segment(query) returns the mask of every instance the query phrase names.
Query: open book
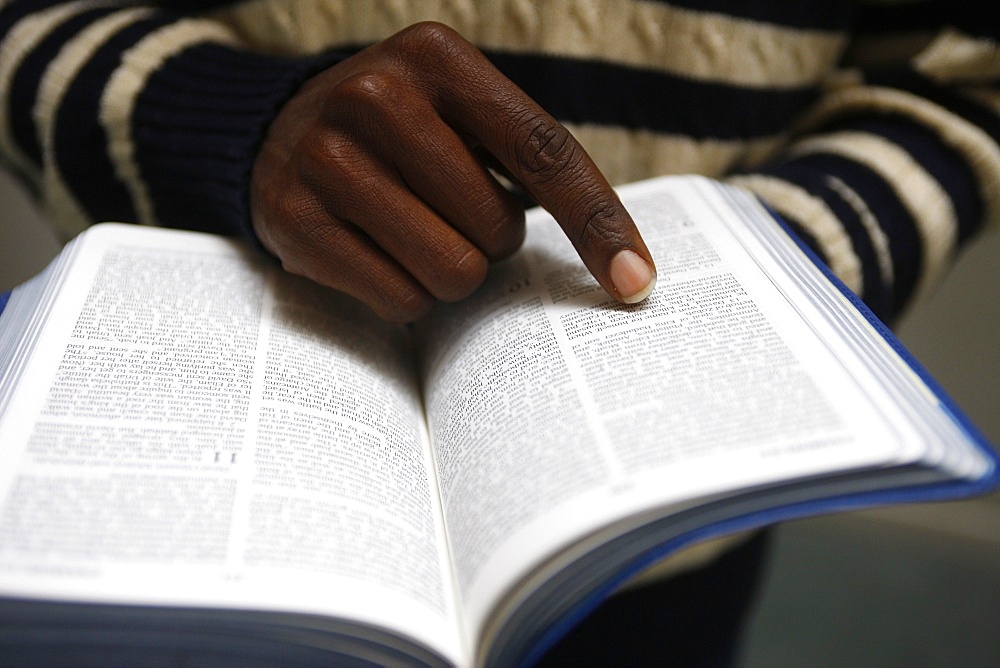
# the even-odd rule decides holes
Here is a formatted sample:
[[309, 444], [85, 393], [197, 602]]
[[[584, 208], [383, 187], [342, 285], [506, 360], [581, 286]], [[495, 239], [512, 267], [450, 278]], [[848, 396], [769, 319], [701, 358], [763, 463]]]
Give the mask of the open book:
[[111, 224], [96, 226], [71, 243], [43, 274], [13, 292], [0, 321], [0, 638], [9, 657], [37, 657], [78, 645], [294, 660], [320, 652], [384, 662], [503, 666], [532, 661], [629, 576], [691, 543], [787, 518], [887, 502], [943, 498], [985, 491], [997, 483], [997, 456], [882, 326], [828, 277], [753, 197], [711, 181], [679, 176], [635, 184], [620, 191], [657, 260], [660, 284], [645, 304], [614, 304], [587, 273], [554, 221], [541, 211], [529, 212], [527, 247], [495, 268], [474, 299], [441, 307], [415, 327], [386, 326], [355, 303], [286, 274], [237, 242], [204, 234]]

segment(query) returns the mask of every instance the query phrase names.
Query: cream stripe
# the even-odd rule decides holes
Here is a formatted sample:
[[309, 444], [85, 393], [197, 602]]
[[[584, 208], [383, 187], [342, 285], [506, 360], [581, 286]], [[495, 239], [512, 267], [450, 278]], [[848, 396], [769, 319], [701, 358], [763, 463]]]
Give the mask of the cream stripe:
[[941, 140], [962, 154], [977, 177], [979, 190], [985, 204], [987, 224], [1000, 225], [1000, 147], [985, 131], [944, 109], [914, 95], [893, 89], [873, 87], [853, 88], [849, 87], [830, 93], [803, 122], [803, 129], [822, 124], [835, 117], [865, 112], [887, 113], [893, 112], [902, 114], [926, 126], [937, 134]]
[[926, 297], [943, 277], [954, 254], [957, 237], [957, 218], [951, 200], [938, 183], [902, 148], [878, 136], [859, 132], [842, 132], [813, 138], [794, 145], [792, 155], [826, 153], [839, 155], [864, 165], [875, 172], [888, 183], [915, 221], [923, 248], [923, 267], [912, 302], [916, 302]]
[[269, 0], [247, 0], [212, 15], [234, 26], [249, 42], [278, 52], [311, 53], [336, 45], [376, 42], [407, 26], [426, 19], [446, 23], [482, 48], [519, 52], [536, 52], [568, 57], [600, 58], [614, 63], [669, 72], [697, 79], [771, 88], [803, 86], [819, 81], [836, 63], [847, 39], [840, 33], [800, 30], [735, 18], [716, 13], [690, 11], [664, 3], [629, 0], [497, 0], [479, 3], [433, 0], [414, 2], [393, 2], [386, 0], [307, 0], [284, 4]]
[[994, 41], [984, 38], [977, 38], [952, 30], [946, 30], [939, 35], [935, 41], [914, 60], [915, 67], [929, 77], [944, 82], [967, 81], [976, 81], [983, 82], [993, 80], [1000, 76], [1000, 46]]
[[111, 14], [91, 24], [66, 44], [48, 68], [41, 82], [38, 99], [34, 110], [36, 122], [42, 141], [45, 169], [43, 187], [46, 193], [46, 203], [48, 216], [64, 235], [71, 236], [77, 234], [86, 226], [87, 216], [62, 177], [56, 159], [54, 142], [55, 134], [55, 120], [61, 107], [66, 91], [78, 73], [96, 51], [121, 29], [132, 24], [150, 13], [151, 9], [131, 9]]
[[169, 58], [196, 44], [209, 42], [220, 43], [234, 43], [236, 39], [229, 31], [216, 23], [193, 20], [182, 20], [150, 34], [124, 53], [122, 65], [112, 75], [101, 98], [100, 120], [109, 138], [109, 154], [117, 176], [126, 184], [141, 224], [157, 225], [154, 206], [135, 159], [135, 148], [132, 138], [132, 117], [137, 98], [151, 74]]
[[663, 134], [608, 126], [565, 124], [591, 156], [612, 185], [619, 185], [640, 179], [668, 174], [696, 173], [716, 178], [732, 170], [735, 165], [748, 163], [772, 152], [781, 141], [776, 138], [751, 142], [711, 140], [696, 140], [686, 136]]
[[[58, 5], [27, 16], [10, 29], [0, 45], [0, 100], [10, 100], [12, 82], [18, 68], [26, 56], [38, 46], [51, 32], [70, 19], [85, 11], [98, 7], [111, 5], [108, 1], [95, 1], [89, 0]], [[20, 150], [14, 137], [6, 105], [0, 105], [0, 150], [13, 166], [22, 171], [33, 180], [40, 178], [40, 169]]]
[[748, 175], [727, 179], [730, 183], [750, 190], [758, 195], [781, 215], [798, 223], [812, 235], [830, 268], [844, 283], [847, 287], [859, 295], [863, 292], [863, 275], [860, 261], [855, 253], [850, 239], [836, 215], [818, 198], [792, 183], [775, 178], [761, 175]]

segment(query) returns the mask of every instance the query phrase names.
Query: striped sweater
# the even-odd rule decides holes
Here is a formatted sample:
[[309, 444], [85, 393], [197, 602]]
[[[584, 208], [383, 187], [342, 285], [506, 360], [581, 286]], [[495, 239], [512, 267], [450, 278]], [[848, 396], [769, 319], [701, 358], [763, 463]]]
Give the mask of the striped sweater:
[[0, 0], [0, 154], [3, 162], [29, 183], [65, 237], [98, 220], [111, 219], [251, 235], [247, 207], [249, 170], [270, 121], [299, 84], [320, 69], [416, 21], [438, 19], [481, 47], [497, 66], [577, 136], [613, 184], [666, 173], [699, 173], [745, 185], [766, 200], [881, 317], [891, 318], [940, 279], [961, 243], [1000, 219], [1000, 15], [990, 3], [949, 1], [741, 0], [412, 0], [262, 0], [140, 3], [111, 0]]

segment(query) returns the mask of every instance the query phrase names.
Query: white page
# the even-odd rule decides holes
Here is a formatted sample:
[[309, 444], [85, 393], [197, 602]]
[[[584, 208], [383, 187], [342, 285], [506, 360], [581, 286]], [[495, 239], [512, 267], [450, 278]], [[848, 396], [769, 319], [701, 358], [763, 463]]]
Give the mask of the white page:
[[0, 500], [0, 595], [152, 605], [215, 606], [328, 614], [398, 630], [456, 661], [462, 655], [440, 514], [406, 330], [381, 324], [354, 303], [262, 265], [235, 242], [200, 235], [122, 226], [101, 226], [88, 233], [73, 276], [60, 295], [17, 394], [0, 421]]
[[788, 299], [789, 293], [743, 253], [753, 239], [737, 237], [714, 217], [726, 204], [714, 193], [699, 190], [686, 180], [631, 188], [626, 203], [657, 260], [659, 284], [645, 304], [634, 306], [614, 305], [586, 273], [562, 233], [544, 213], [529, 221], [528, 250], [494, 271], [481, 300], [439, 310], [426, 335], [425, 396], [459, 585], [471, 634], [479, 631], [491, 608], [516, 578], [575, 538], [648, 507], [682, 505], [694, 499], [811, 473], [911, 461], [926, 448], [904, 414], [886, 405], [887, 392], [874, 380], [856, 383], [846, 370], [865, 372], [863, 364], [817, 337]]

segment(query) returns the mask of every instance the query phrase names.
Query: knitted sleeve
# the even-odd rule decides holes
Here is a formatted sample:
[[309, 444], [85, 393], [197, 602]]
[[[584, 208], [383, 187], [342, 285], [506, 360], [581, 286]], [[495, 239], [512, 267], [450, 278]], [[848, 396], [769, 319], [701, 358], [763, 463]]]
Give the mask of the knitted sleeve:
[[982, 3], [978, 10], [953, 2], [887, 3], [861, 13], [844, 69], [830, 81], [817, 105], [801, 122], [787, 150], [752, 173], [735, 176], [733, 180], [755, 191], [788, 220], [796, 231], [877, 314], [890, 321], [939, 282], [961, 244], [984, 228], [1000, 224], [1000, 50], [997, 43], [1000, 27], [995, 8]]
[[[675, 39], [678, 25], [723, 25], [724, 31], [691, 33], [722, 38], [734, 26], [773, 68], [824, 61], [851, 35], [843, 69], [830, 78], [815, 107], [792, 128], [787, 123], [814, 92], [812, 79], [798, 88], [779, 76], [752, 83], [690, 85], [700, 70], [698, 59], [660, 77], [645, 60], [637, 66], [627, 58], [612, 68], [602, 53], [576, 53], [579, 34], [567, 28], [567, 52], [542, 50], [532, 42], [498, 42], [491, 53], [518, 83], [602, 154], [603, 166], [643, 166], [642, 176], [672, 165], [720, 177], [738, 156], [712, 162], [728, 125], [737, 136], [793, 139], [767, 163], [731, 178], [762, 195], [878, 314], [889, 321], [938, 282], [961, 243], [1000, 219], [1000, 117], [998, 19], [990, 3], [929, 0], [854, 5], [846, 1], [801, 5], [812, 13], [826, 7], [832, 18], [813, 21], [827, 31], [789, 24], [794, 30], [777, 30], [790, 5], [782, 3], [741, 3], [736, 0], [681, 0], [669, 3], [618, 3], [633, 10], [630, 26], [661, 27], [665, 34], [645, 35], [650, 44], [681, 49], [687, 42]], [[175, 8], [174, 14], [117, 0], [7, 0], [0, 11], [0, 157], [39, 189], [50, 216], [69, 237], [91, 221], [110, 219], [248, 234], [247, 191], [254, 156], [273, 114], [305, 78], [343, 56], [293, 43], [297, 35], [316, 33], [298, 5], [185, 0], [157, 3]], [[415, 18], [448, 3], [383, 3], [387, 15], [407, 6]], [[597, 36], [602, 22], [587, 14], [570, 22], [575, 31], [583, 23]], [[665, 146], [658, 160], [643, 160], [651, 136]], [[664, 109], [684, 122], [677, 126], [652, 123]], [[573, 73], [562, 88], [537, 72]], [[734, 151], [757, 155], [752, 142], [728, 141]], [[507, 7], [525, 22], [535, 4]], [[479, 26], [486, 42], [498, 23], [484, 19]], [[766, 42], [774, 33], [795, 33], [792, 42]], [[377, 21], [358, 43], [386, 32]], [[315, 11], [337, 5], [345, 19], [346, 3], [312, 3]], [[660, 25], [647, 15], [654, 10], [671, 20]], [[721, 91], [739, 92], [713, 101], [703, 96]], [[705, 130], [701, 107], [715, 111]], [[227, 8], [245, 20], [224, 21]], [[757, 100], [752, 110], [730, 102]], [[711, 52], [718, 44], [695, 42]], [[253, 12], [269, 8], [266, 21]], [[739, 64], [739, 52], [723, 59]], [[322, 55], [277, 56], [275, 52]], [[613, 51], [617, 42], [599, 42]]]
[[0, 153], [4, 165], [20, 175], [38, 195], [49, 217], [67, 239], [95, 221], [110, 220], [191, 228], [227, 234], [250, 233], [247, 210], [249, 174], [260, 142], [278, 108], [308, 76], [338, 59], [335, 54], [291, 58], [248, 50], [234, 31], [218, 21], [115, 0], [78, 0], [70, 2], [15, 0], [0, 6]]

